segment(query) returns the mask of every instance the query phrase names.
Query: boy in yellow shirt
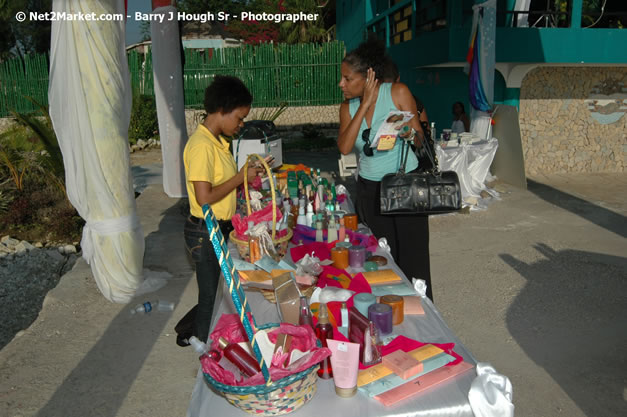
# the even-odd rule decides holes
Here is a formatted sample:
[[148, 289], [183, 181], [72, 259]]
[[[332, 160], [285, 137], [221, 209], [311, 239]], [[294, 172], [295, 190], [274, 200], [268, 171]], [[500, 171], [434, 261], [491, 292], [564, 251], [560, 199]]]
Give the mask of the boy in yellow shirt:
[[[190, 215], [184, 227], [185, 242], [195, 264], [199, 293], [192, 335], [203, 341], [207, 341], [220, 272], [220, 267], [214, 252], [203, 217], [202, 206], [209, 203], [218, 220], [221, 231], [227, 240], [232, 227], [231, 218], [235, 213], [236, 205], [236, 189], [246, 178], [250, 183], [261, 170], [249, 168], [247, 178], [243, 168], [238, 172], [236, 163], [229, 149], [229, 142], [223, 137], [237, 134], [250, 110], [253, 97], [242, 81], [235, 77], [217, 75], [205, 91], [204, 105], [207, 116], [187, 142], [183, 155], [190, 210]], [[186, 345], [179, 335], [177, 343]]]

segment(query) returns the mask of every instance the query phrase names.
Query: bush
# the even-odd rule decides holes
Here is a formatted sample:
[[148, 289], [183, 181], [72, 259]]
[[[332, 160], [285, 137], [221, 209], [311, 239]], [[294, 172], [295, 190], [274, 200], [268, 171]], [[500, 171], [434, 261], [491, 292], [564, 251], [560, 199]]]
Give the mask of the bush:
[[133, 101], [129, 129], [129, 142], [132, 144], [136, 143], [139, 139], [149, 139], [155, 136], [158, 132], [158, 124], [156, 106], [154, 98], [144, 95], [135, 94], [133, 97]]

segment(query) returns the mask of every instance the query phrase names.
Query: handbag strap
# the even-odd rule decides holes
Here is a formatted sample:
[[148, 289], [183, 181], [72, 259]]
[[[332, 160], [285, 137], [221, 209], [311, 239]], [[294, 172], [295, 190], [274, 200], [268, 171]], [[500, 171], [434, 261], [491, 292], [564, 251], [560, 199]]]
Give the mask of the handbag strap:
[[425, 134], [424, 142], [422, 144], [423, 147], [427, 156], [432, 164], [433, 168], [433, 172], [435, 175], [439, 175], [440, 173], [439, 167], [436, 163], [435, 161], [435, 157], [432, 153], [430, 148], [426, 142], [428, 140]]
[[[410, 146], [410, 142], [413, 141], [413, 137], [417, 134], [417, 131], [414, 135], [406, 138], [399, 138], [404, 142], [401, 146], [401, 153], [400, 158], [401, 164], [398, 170], [399, 174], [405, 174], [406, 164], [409, 152]], [[429, 147], [426, 143], [422, 143], [426, 153], [434, 168], [433, 173], [435, 175], [440, 175], [441, 173], [438, 166], [435, 162], [435, 159]], [[425, 135], [425, 142], [427, 139]]]

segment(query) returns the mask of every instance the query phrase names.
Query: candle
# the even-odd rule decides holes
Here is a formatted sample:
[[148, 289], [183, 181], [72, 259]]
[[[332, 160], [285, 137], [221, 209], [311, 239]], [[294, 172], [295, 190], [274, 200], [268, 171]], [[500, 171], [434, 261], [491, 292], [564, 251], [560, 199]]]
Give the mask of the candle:
[[352, 268], [362, 268], [364, 264], [366, 257], [366, 248], [362, 246], [353, 246], [349, 248], [349, 263]]
[[404, 301], [402, 297], [395, 295], [386, 295], [380, 298], [380, 303], [388, 305], [392, 307], [393, 315], [393, 324], [397, 325], [402, 323], [404, 319]]
[[333, 262], [333, 266], [339, 269], [346, 269], [349, 265], [349, 252], [347, 248], [343, 247], [336, 247], [331, 250], [331, 258]]
[[380, 304], [376, 303], [368, 306], [368, 314], [369, 320], [373, 322], [379, 331], [380, 335], [386, 335], [392, 333], [393, 323], [393, 312], [392, 307], [386, 304]]
[[369, 306], [376, 303], [376, 298], [373, 294], [369, 293], [357, 293], [353, 298], [353, 302], [355, 307], [364, 317], [368, 317], [368, 310]]
[[358, 222], [357, 215], [353, 213], [349, 214], [345, 214], [344, 219], [345, 227], [355, 231], [357, 230]]

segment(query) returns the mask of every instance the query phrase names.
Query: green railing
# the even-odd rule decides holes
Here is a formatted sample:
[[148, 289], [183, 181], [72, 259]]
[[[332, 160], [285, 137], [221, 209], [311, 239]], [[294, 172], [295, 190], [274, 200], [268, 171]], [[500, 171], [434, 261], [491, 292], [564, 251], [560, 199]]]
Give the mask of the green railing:
[[[184, 85], [185, 107], [202, 109], [205, 89], [216, 74], [234, 75], [242, 79], [254, 96], [253, 107], [270, 107], [286, 103], [290, 106], [308, 106], [337, 104], [343, 100], [338, 84], [340, 79], [340, 65], [345, 53], [343, 42], [335, 41], [330, 43], [285, 45], [262, 44], [258, 46], [245, 46], [210, 50], [185, 49]], [[48, 75], [48, 59], [46, 55], [31, 55], [22, 60], [18, 58], [0, 63], [0, 117], [8, 116], [10, 110], [25, 112], [36, 110], [35, 106], [23, 97], [30, 96], [47, 105]], [[128, 55], [128, 63], [132, 88], [142, 94], [154, 96], [154, 82], [151, 53], [141, 54], [132, 50]]]
[[33, 111], [37, 109], [36, 105], [24, 97], [31, 97], [41, 104], [47, 105], [48, 101], [48, 58], [46, 54], [25, 56], [23, 60], [18, 58], [4, 61], [0, 65], [0, 117], [5, 117], [9, 115], [11, 110], [13, 110], [21, 113]]

